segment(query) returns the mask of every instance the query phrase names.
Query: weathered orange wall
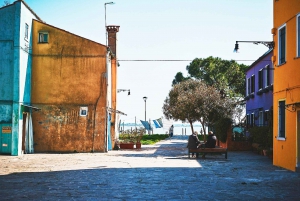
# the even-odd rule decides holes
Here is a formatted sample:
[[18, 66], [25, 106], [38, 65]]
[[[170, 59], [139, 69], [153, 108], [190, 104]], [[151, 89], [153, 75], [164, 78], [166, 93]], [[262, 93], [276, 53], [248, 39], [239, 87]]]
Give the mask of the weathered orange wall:
[[[274, 151], [273, 158], [273, 164], [290, 170], [295, 171], [296, 167], [296, 144], [297, 140], [296, 123], [297, 121], [296, 116], [296, 112], [291, 112], [291, 107], [286, 110], [286, 121], [285, 125], [286, 129], [286, 140], [277, 140], [278, 130], [278, 101], [285, 100], [287, 105], [288, 104], [300, 102], [300, 58], [296, 58], [296, 16], [300, 11], [300, 0], [280, 0], [278, 1], [274, 1], [274, 27], [276, 30], [275, 35], [272, 36], [275, 43], [274, 54], [276, 60], [274, 63], [274, 104], [274, 129], [273, 137], [274, 135], [273, 146]], [[286, 63], [282, 65], [278, 66], [278, 28], [285, 24], [286, 24]]]
[[114, 149], [115, 141], [116, 121], [116, 117], [117, 93], [117, 69], [118, 65], [117, 60], [117, 32], [119, 31], [119, 27], [121, 26], [112, 25], [110, 25], [106, 27], [106, 30], [108, 34], [108, 46], [111, 51], [111, 52], [113, 55], [113, 57], [111, 61], [111, 80], [112, 78], [111, 85], [111, 102], [112, 100], [111, 107], [116, 111], [111, 113], [111, 136], [112, 146]]
[[[113, 58], [111, 64], [112, 72], [111, 70], [112, 84], [111, 92], [112, 96], [112, 108], [115, 110], [117, 110], [116, 106], [117, 102], [117, 62], [115, 57], [114, 60]], [[114, 111], [112, 114], [111, 124], [112, 123], [111, 127], [111, 131], [112, 147], [114, 148], [115, 143], [115, 139], [116, 123], [116, 114]]]
[[[57, 152], [86, 152], [97, 151], [104, 152], [106, 147], [105, 138], [106, 90], [106, 46], [75, 35], [68, 32], [34, 20], [33, 24], [32, 61], [32, 104], [42, 110], [33, 112], [33, 124], [35, 151], [40, 152], [50, 151]], [[38, 43], [38, 35], [39, 31], [49, 32], [49, 43]], [[80, 106], [88, 106], [88, 115], [83, 117], [79, 116]]]

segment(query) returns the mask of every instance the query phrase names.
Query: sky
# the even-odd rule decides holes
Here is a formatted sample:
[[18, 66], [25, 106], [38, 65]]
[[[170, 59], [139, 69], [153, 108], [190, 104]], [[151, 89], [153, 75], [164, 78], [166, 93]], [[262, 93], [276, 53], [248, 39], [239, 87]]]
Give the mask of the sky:
[[[273, 26], [273, 0], [113, 0], [114, 5], [106, 5], [106, 24], [121, 26], [117, 35], [117, 58], [119, 62], [117, 84], [117, 89], [130, 89], [131, 94], [127, 96], [127, 92], [121, 92], [117, 94], [117, 109], [127, 114], [120, 117], [122, 122], [129, 123], [145, 119], [145, 103], [142, 97], [147, 96], [146, 107], [146, 119], [157, 119], [163, 116], [162, 108], [164, 101], [172, 87], [172, 82], [177, 72], [182, 72], [186, 77], [187, 73], [186, 68], [195, 58], [217, 57], [228, 60], [234, 59], [239, 63], [250, 65], [269, 49], [263, 45], [257, 45], [250, 43], [239, 43], [239, 53], [232, 52], [236, 41], [273, 41], [271, 30]], [[42, 20], [48, 24], [105, 45], [105, 3], [111, 1], [95, 0], [24, 0]], [[161, 61], [163, 60], [182, 60], [180, 61]], [[149, 60], [147, 61], [133, 61], [135, 60]]]

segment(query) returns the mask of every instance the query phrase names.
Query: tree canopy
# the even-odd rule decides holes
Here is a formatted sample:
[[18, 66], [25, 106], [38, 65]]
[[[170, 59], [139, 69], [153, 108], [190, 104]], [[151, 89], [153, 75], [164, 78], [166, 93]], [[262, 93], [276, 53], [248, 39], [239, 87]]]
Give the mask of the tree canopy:
[[245, 92], [245, 72], [248, 66], [243, 64], [239, 64], [233, 60], [223, 60], [217, 57], [210, 57], [206, 58], [197, 58], [192, 61], [186, 68], [190, 76], [184, 77], [181, 72], [177, 73], [174, 80], [172, 82], [173, 85], [178, 83], [187, 79], [193, 78], [201, 80], [207, 84], [216, 88], [217, 88], [222, 97], [227, 97], [225, 96], [234, 97], [239, 97], [244, 96]]
[[232, 109], [233, 105], [231, 101], [227, 98], [221, 97], [219, 91], [214, 87], [208, 85], [200, 80], [190, 79], [178, 83], [172, 86], [174, 87], [170, 90], [169, 95], [164, 101], [163, 110], [164, 115], [169, 119], [179, 120], [190, 123], [192, 132], [194, 132], [192, 124], [196, 121], [199, 121], [201, 124], [205, 135], [205, 126], [211, 125], [219, 118], [224, 116], [229, 117], [232, 115]]

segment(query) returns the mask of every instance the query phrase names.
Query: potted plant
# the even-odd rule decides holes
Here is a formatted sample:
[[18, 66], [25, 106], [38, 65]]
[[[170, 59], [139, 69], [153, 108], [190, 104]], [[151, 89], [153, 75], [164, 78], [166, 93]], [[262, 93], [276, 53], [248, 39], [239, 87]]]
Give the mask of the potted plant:
[[140, 149], [141, 147], [141, 140], [143, 136], [144, 132], [145, 134], [145, 129], [141, 128], [139, 129], [135, 129], [133, 132], [132, 130], [132, 134], [134, 137], [136, 145], [136, 149]]
[[119, 139], [119, 143], [120, 149], [132, 149], [134, 148], [134, 144], [131, 134], [130, 130], [125, 130], [127, 131], [124, 131], [120, 134]]

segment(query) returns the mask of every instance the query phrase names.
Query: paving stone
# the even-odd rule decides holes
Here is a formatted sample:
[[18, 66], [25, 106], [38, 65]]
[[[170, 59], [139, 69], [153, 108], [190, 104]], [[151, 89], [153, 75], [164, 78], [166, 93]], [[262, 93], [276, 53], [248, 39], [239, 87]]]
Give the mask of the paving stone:
[[226, 160], [223, 155], [207, 155], [206, 159], [188, 159], [186, 146], [188, 136], [176, 135], [170, 139], [164, 140], [154, 145], [142, 145], [142, 149], [136, 150], [128, 150], [110, 151], [106, 153], [38, 154], [31, 154], [19, 156], [12, 156], [0, 155], [0, 200], [131, 200], [299, 200], [300, 194], [300, 177], [299, 173], [292, 172], [272, 165], [272, 160], [266, 157], [258, 155], [252, 152], [229, 152]]

